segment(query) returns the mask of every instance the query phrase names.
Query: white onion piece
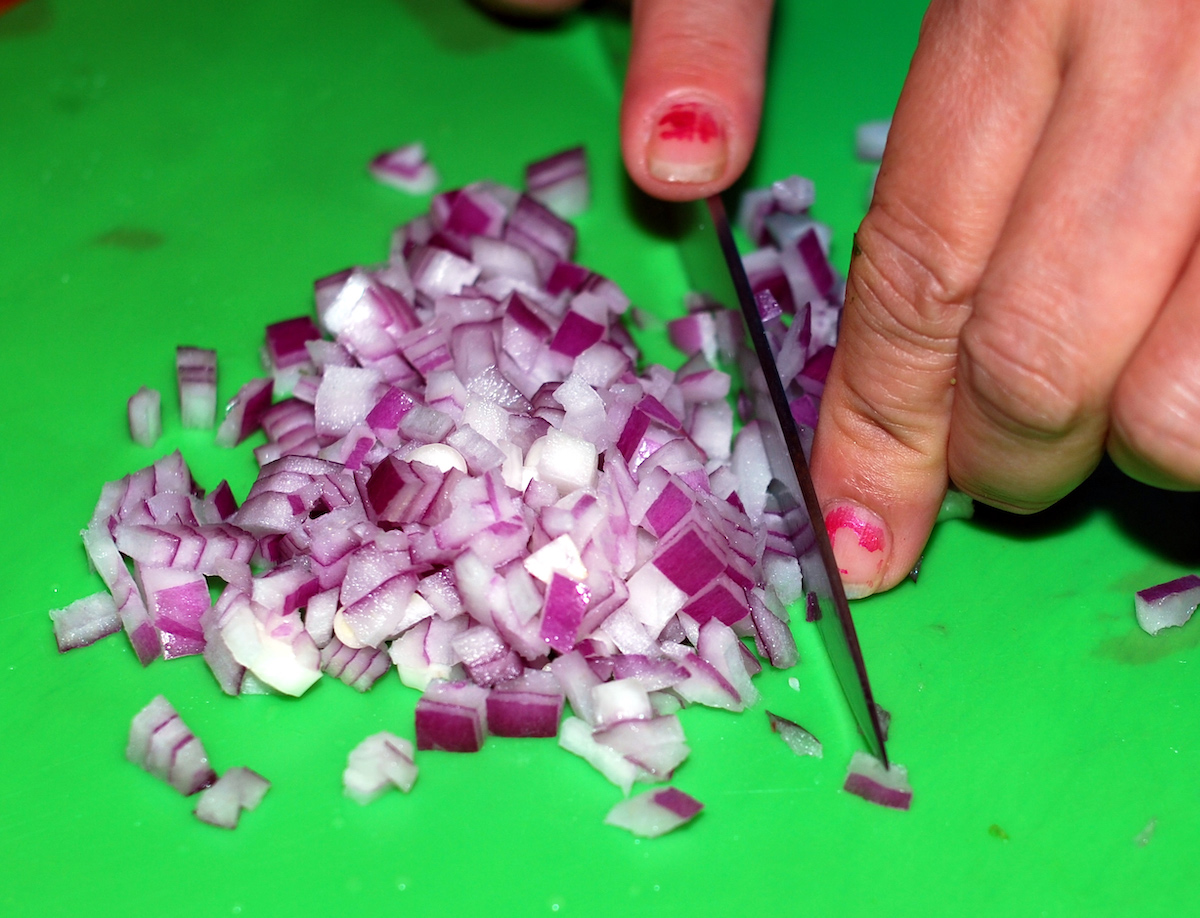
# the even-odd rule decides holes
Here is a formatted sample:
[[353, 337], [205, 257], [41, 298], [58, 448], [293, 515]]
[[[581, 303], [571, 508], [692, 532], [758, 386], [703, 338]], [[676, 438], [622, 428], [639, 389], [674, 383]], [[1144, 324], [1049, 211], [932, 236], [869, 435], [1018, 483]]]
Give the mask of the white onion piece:
[[237, 827], [242, 810], [255, 810], [270, 787], [270, 782], [252, 770], [239, 766], [228, 770], [218, 778], [216, 782], [201, 793], [194, 811], [195, 816], [202, 821], [215, 826], [232, 830]]
[[346, 795], [364, 805], [376, 799], [393, 786], [407, 794], [415, 783], [419, 770], [414, 761], [413, 744], [408, 740], [384, 731], [367, 737], [350, 752], [347, 766], [343, 773], [343, 787]]
[[560, 747], [584, 759], [625, 794], [629, 793], [634, 783], [647, 773], [616, 750], [600, 743], [594, 738], [591, 726], [577, 717], [566, 717], [560, 728], [558, 738]]
[[654, 714], [647, 690], [637, 679], [628, 678], [600, 683], [592, 688], [592, 708], [596, 725], [604, 726], [634, 719], [650, 719]]
[[217, 356], [214, 350], [181, 346], [176, 349], [176, 370], [182, 425], [186, 428], [212, 428], [215, 422], [217, 391]]
[[882, 158], [891, 125], [891, 119], [860, 123], [857, 127], [855, 134], [855, 147], [857, 156], [863, 160], [879, 162]]
[[444, 473], [454, 469], [464, 473], [468, 471], [466, 460], [460, 452], [452, 446], [442, 443], [429, 443], [416, 448], [408, 457], [410, 462], [417, 461], [433, 467]]
[[161, 395], [158, 391], [142, 386], [128, 399], [127, 414], [131, 438], [139, 445], [148, 448], [153, 447], [161, 435], [162, 431], [161, 406]]
[[584, 147], [577, 146], [529, 164], [525, 171], [525, 186], [530, 196], [547, 207], [561, 217], [568, 218], [583, 212], [590, 204], [590, 187]]
[[274, 690], [293, 696], [302, 696], [320, 677], [320, 652], [297, 616], [287, 617], [268, 613], [260, 607], [256, 608], [248, 597], [241, 595], [234, 598], [217, 623], [216, 634], [234, 660]]
[[121, 630], [121, 622], [116, 605], [108, 592], [99, 592], [73, 602], [63, 609], [50, 611], [57, 645], [60, 652], [89, 645], [101, 638]]
[[677, 716], [669, 714], [641, 720], [628, 720], [594, 730], [593, 737], [596, 741], [615, 750], [656, 780], [665, 781], [669, 779], [691, 752], [685, 741], [682, 726]]
[[578, 547], [569, 535], [564, 533], [530, 554], [523, 562], [524, 568], [536, 578], [546, 584], [550, 583], [555, 573], [577, 581], [585, 581], [588, 576], [588, 571], [581, 558]]
[[659, 836], [680, 827], [695, 817], [704, 806], [696, 799], [674, 788], [668, 787], [647, 791], [618, 803], [606, 816], [604, 823], [625, 829], [638, 836], [650, 838]]

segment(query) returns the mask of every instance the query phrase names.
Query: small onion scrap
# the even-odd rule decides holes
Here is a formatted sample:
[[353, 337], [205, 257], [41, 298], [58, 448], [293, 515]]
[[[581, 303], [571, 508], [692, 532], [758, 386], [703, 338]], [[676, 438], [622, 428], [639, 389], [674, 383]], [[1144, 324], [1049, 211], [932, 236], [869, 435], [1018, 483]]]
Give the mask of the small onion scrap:
[[823, 748], [821, 743], [812, 733], [793, 721], [775, 714], [770, 711], [766, 711], [772, 731], [778, 734], [785, 744], [798, 756], [812, 756], [818, 758], [823, 758]]
[[139, 445], [148, 448], [153, 447], [162, 434], [161, 394], [156, 390], [142, 386], [129, 399], [127, 405], [127, 413], [131, 439]]
[[232, 830], [236, 828], [243, 810], [253, 810], [257, 807], [270, 787], [270, 782], [252, 770], [240, 766], [229, 769], [210, 786], [200, 794], [194, 814], [198, 819], [211, 825]]
[[1135, 595], [1135, 613], [1139, 626], [1149, 634], [1153, 635], [1165, 628], [1183, 625], [1190, 619], [1200, 602], [1200, 576], [1190, 574], [1138, 591]]
[[389, 732], [384, 731], [369, 736], [356, 746], [349, 755], [347, 766], [343, 773], [343, 784], [346, 795], [364, 805], [374, 800], [394, 786], [406, 794], [411, 790], [417, 778], [419, 769], [414, 760], [413, 743]]
[[885, 807], [907, 810], [911, 807], [912, 788], [908, 781], [907, 768], [893, 762], [886, 770], [879, 760], [863, 751], [856, 751], [851, 760], [843, 789], [868, 801]]
[[412, 143], [393, 150], [381, 153], [371, 161], [368, 168], [371, 175], [380, 182], [413, 194], [424, 194], [430, 192], [437, 186], [439, 179], [438, 173], [434, 166], [428, 162], [424, 146], [420, 143]]
[[703, 808], [703, 804], [689, 795], [673, 787], [649, 790], [620, 802], [611, 809], [605, 819], [604, 823], [625, 829], [639, 837], [653, 838], [674, 830], [692, 820]]

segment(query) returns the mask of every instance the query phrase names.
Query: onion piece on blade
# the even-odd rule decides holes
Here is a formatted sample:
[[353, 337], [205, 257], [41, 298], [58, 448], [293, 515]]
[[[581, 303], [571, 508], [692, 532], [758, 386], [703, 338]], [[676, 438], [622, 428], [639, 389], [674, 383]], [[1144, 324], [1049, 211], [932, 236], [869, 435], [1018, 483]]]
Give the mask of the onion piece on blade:
[[1150, 587], [1135, 593], [1135, 612], [1139, 626], [1152, 636], [1165, 628], [1183, 625], [1190, 619], [1200, 602], [1200, 576], [1189, 574], [1171, 581]]
[[903, 810], [909, 810], [913, 792], [908, 780], [907, 770], [904, 766], [893, 763], [885, 769], [880, 761], [864, 751], [856, 751], [852, 757], [843, 789], [868, 801], [883, 806]]

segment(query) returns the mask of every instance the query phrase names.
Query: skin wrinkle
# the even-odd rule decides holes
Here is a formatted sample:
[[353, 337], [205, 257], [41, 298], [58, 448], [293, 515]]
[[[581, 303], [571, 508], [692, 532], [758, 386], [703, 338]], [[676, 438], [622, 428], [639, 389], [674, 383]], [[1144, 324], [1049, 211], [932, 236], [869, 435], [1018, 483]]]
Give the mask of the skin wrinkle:
[[1101, 411], [1107, 402], [1107, 392], [1095, 392], [1090, 380], [1084, 380], [1067, 368], [1086, 367], [1089, 359], [1084, 342], [1067, 341], [1057, 331], [1070, 315], [1055, 307], [1063, 300], [1036, 296], [1050, 305], [1046, 309], [1023, 308], [1019, 314], [1007, 312], [998, 317], [976, 315], [963, 327], [959, 343], [959, 384], [968, 387], [987, 418], [1007, 433], [1039, 441], [1059, 440], [1078, 429], [1088, 417]]

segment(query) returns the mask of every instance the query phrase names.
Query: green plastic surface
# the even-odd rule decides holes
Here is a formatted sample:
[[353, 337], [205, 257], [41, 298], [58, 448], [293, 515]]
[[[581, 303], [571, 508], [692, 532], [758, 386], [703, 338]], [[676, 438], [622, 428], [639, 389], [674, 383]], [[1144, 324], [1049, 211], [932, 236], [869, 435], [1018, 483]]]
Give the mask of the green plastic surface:
[[[351, 264], [382, 260], [391, 228], [428, 204], [371, 181], [364, 164], [376, 151], [423, 139], [448, 188], [483, 177], [519, 184], [525, 162], [584, 141], [593, 167], [594, 206], [578, 220], [582, 260], [614, 278], [653, 316], [678, 312], [684, 283], [673, 248], [621, 176], [615, 133], [618, 100], [600, 20], [579, 14], [557, 27], [517, 30], [450, 0], [375, 0], [152, 3], [147, 0], [30, 0], [0, 17], [0, 305], [8, 330], [0, 351], [7, 390], [0, 413], [3, 496], [4, 655], [0, 662], [0, 915], [78, 915], [1055, 915], [1193, 912], [1200, 811], [1197, 622], [1150, 639], [1133, 621], [1132, 591], [1198, 567], [1196, 500], [1142, 489], [1107, 471], [1051, 513], [1023, 521], [992, 514], [944, 524], [927, 549], [920, 581], [853, 606], [877, 697], [893, 714], [889, 753], [908, 767], [916, 795], [910, 813], [880, 809], [839, 790], [856, 738], [809, 626], [796, 622], [802, 664], [759, 677], [766, 701], [745, 715], [691, 708], [682, 715], [693, 752], [673, 783], [707, 803], [702, 815], [678, 833], [644, 842], [601, 822], [620, 792], [551, 740], [488, 740], [481, 755], [422, 754], [417, 786], [364, 807], [342, 796], [339, 777], [351, 746], [381, 728], [411, 736], [415, 695], [391, 675], [366, 696], [328, 679], [301, 699], [223, 696], [198, 658], [139, 667], [123, 635], [58, 656], [46, 613], [99, 588], [78, 540], [102, 485], [178, 447], [206, 487], [227, 476], [241, 498], [255, 475], [250, 449], [219, 450], [208, 432], [180, 431], [172, 377], [173, 348], [181, 342], [219, 349], [222, 400], [256, 372], [263, 325], [311, 310], [311, 279]], [[751, 176], [761, 181], [800, 171], [818, 181], [818, 215], [836, 228], [835, 254], [843, 270], [871, 171], [853, 158], [853, 127], [891, 112], [921, 19], [918, 0], [781, 3], [763, 141]], [[189, 801], [122, 758], [130, 716], [161, 691], [203, 740], [217, 769], [246, 764], [274, 782], [262, 805], [230, 833], [198, 823]], [[143, 383], [164, 391], [166, 435], [153, 451], [133, 446], [124, 427], [124, 400]], [[797, 759], [767, 727], [766, 707], [802, 723], [825, 741], [824, 759]], [[639, 336], [667, 360], [660, 322]]]

